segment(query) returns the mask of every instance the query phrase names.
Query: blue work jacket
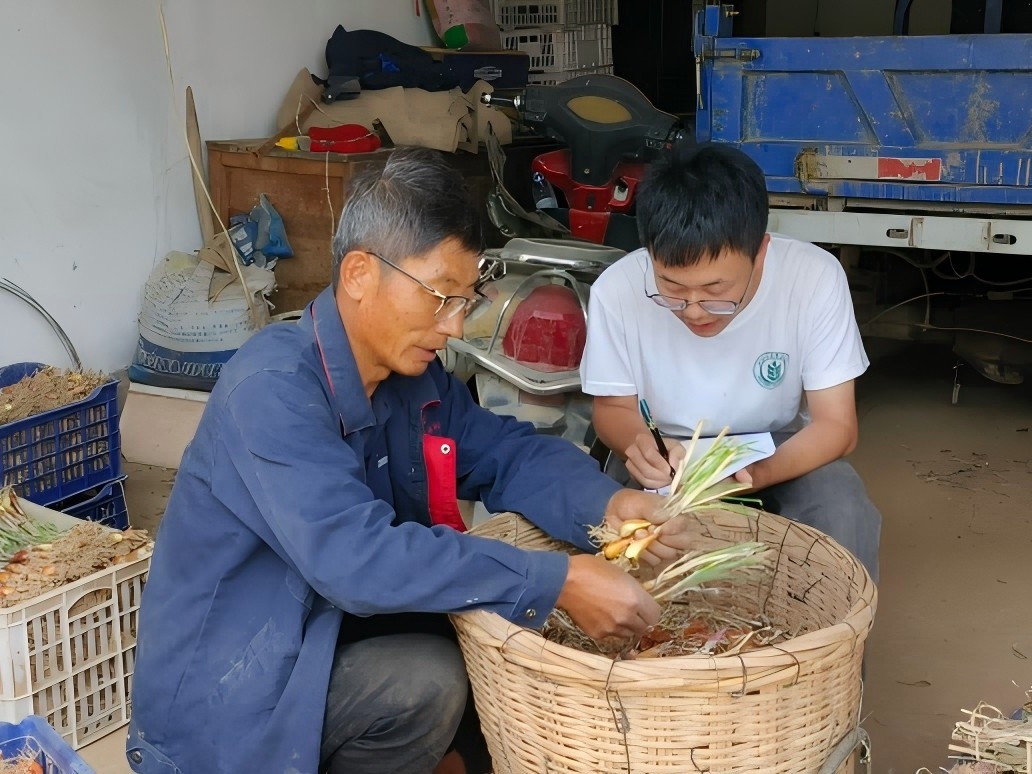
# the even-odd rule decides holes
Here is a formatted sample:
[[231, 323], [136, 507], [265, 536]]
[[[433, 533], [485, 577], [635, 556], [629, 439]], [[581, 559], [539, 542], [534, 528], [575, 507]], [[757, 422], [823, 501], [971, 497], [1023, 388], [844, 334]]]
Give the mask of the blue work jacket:
[[466, 387], [435, 362], [419, 377], [390, 376], [367, 398], [331, 290], [326, 290], [308, 308], [299, 324], [273, 324], [250, 339], [225, 367], [184, 457], [161, 525], [142, 602], [127, 754], [134, 771], [197, 774], [224, 772], [316, 773], [331, 664], [340, 629], [363, 616], [404, 612], [456, 612], [484, 607], [520, 625], [541, 626], [553, 607], [565, 578], [569, 558], [559, 553], [525, 551], [454, 529], [455, 498], [482, 500], [490, 511], [520, 511], [552, 535], [588, 550], [587, 525], [600, 523], [606, 503], [619, 486], [599, 472], [595, 461], [564, 440], [536, 435], [531, 426], [477, 407]]

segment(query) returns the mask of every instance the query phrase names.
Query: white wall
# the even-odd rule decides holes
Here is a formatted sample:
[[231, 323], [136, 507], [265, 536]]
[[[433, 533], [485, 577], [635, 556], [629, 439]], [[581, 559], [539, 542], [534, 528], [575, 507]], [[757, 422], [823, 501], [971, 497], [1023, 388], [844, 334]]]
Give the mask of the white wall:
[[[425, 9], [416, 17], [414, 0], [163, 0], [176, 88], [174, 108], [159, 23], [159, 0], [0, 0], [0, 274], [33, 294], [65, 328], [87, 367], [112, 371], [127, 365], [133, 353], [142, 287], [155, 261], [172, 249], [192, 251], [201, 243], [181, 122], [184, 87], [193, 86], [203, 139], [228, 139], [269, 136], [282, 95], [302, 66], [325, 74], [324, 45], [338, 22], [349, 29], [379, 29], [411, 44], [426, 45], [433, 39]], [[12, 296], [0, 291], [0, 365], [26, 360], [69, 364], [59, 341], [39, 316]]]

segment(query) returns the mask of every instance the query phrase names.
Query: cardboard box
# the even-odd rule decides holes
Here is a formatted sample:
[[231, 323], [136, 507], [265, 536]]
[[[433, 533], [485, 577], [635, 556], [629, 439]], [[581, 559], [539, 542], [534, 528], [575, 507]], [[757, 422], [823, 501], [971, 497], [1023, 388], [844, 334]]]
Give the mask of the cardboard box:
[[123, 439], [122, 452], [128, 462], [174, 469], [178, 469], [185, 449], [195, 434], [210, 394], [206, 392], [169, 388], [160, 388], [131, 382], [120, 424]]

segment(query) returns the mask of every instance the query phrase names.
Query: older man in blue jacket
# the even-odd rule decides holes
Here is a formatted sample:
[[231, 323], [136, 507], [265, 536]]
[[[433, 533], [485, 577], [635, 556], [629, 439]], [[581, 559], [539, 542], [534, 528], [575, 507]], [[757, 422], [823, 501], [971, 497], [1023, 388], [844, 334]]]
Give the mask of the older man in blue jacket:
[[397, 150], [384, 167], [355, 177], [334, 242], [334, 284], [308, 306], [300, 323], [273, 325], [253, 337], [225, 367], [184, 458], [161, 526], [143, 601], [127, 757], [137, 773], [430, 772], [453, 745], [468, 697], [463, 659], [440, 614], [483, 608], [521, 625], [540, 626], [557, 605], [593, 636], [631, 636], [658, 620], [659, 608], [635, 580], [595, 556], [528, 551], [463, 533], [455, 499], [481, 499], [490, 511], [520, 511], [552, 535], [589, 550], [588, 526], [651, 515], [655, 496], [624, 490], [600, 473], [591, 459], [563, 440], [535, 435], [531, 427], [480, 409], [462, 384], [445, 372], [434, 354], [461, 333], [464, 316], [474, 304], [482, 230], [460, 179], [435, 153]]

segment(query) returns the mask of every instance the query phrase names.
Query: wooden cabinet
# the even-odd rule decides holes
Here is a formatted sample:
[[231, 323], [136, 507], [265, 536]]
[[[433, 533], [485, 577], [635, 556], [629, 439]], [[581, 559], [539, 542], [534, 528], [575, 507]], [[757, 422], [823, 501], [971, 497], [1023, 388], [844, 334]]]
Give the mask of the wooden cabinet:
[[[257, 204], [259, 195], [265, 193], [282, 217], [294, 257], [280, 260], [275, 267], [278, 289], [271, 297], [277, 313], [301, 309], [330, 283], [332, 236], [343, 205], [345, 183], [365, 165], [383, 165], [391, 151], [385, 150], [364, 154], [336, 154], [293, 152], [277, 149], [259, 158], [255, 152], [262, 140], [251, 141], [213, 141], [207, 143], [210, 188], [217, 211], [226, 223], [231, 215], [248, 212]], [[472, 154], [461, 151], [448, 156], [466, 180], [477, 202], [485, 202], [491, 183], [487, 153]], [[489, 241], [497, 243], [497, 234], [488, 234]]]

